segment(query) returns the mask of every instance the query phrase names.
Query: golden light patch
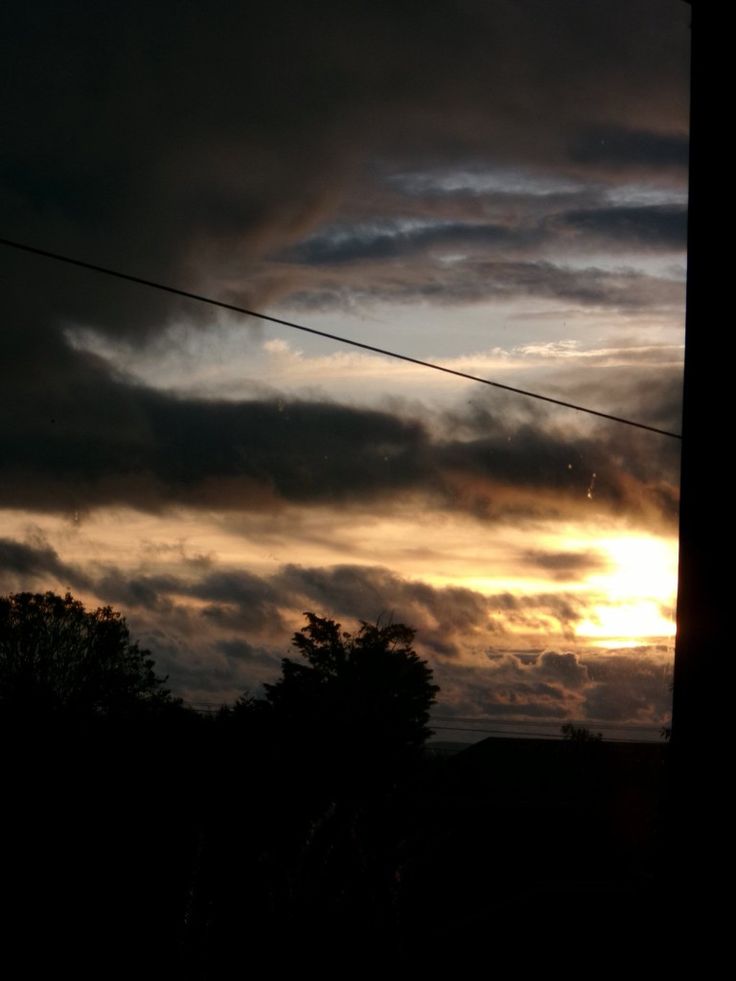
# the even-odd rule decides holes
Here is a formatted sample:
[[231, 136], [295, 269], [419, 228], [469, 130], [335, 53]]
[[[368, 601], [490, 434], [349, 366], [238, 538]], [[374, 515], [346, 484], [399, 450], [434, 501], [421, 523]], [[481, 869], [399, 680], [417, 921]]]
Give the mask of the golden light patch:
[[678, 545], [675, 540], [652, 536], [624, 535], [596, 540], [595, 547], [606, 553], [611, 562], [611, 570], [602, 575], [590, 576], [588, 582], [606, 590], [610, 598], [623, 598], [635, 595], [654, 599], [664, 604], [673, 604], [677, 588]]
[[592, 604], [589, 616], [576, 625], [576, 637], [594, 642], [595, 646], [610, 647], [633, 646], [656, 639], [673, 639], [676, 632], [675, 620], [664, 612], [674, 608], [676, 599], [678, 547], [674, 540], [638, 535], [623, 535], [595, 541], [595, 546], [608, 556], [611, 566], [605, 573], [588, 576], [586, 583], [607, 599]]
[[633, 601], [619, 606], [596, 604], [591, 609], [591, 616], [579, 622], [575, 630], [576, 636], [596, 647], [616, 647], [637, 646], [641, 644], [672, 639], [675, 634], [675, 621], [663, 616], [659, 604], [651, 601], [637, 602]]
[[210, 567], [269, 577], [290, 563], [306, 567], [358, 566], [383, 568], [408, 581], [423, 582], [435, 588], [460, 587], [488, 597], [507, 595], [512, 602], [499, 601], [499, 610], [488, 610], [499, 630], [527, 636], [530, 643], [545, 644], [561, 635], [586, 646], [618, 647], [669, 641], [675, 636], [674, 618], [667, 613], [675, 606], [677, 575], [677, 540], [637, 533], [611, 522], [595, 525], [578, 522], [535, 522], [522, 527], [480, 522], [470, 516], [433, 510], [408, 497], [388, 512], [288, 507], [277, 512], [220, 515], [181, 507], [164, 514], [145, 514], [129, 509], [100, 509], [78, 519], [38, 514], [31, 523], [23, 513], [4, 511], [6, 526], [20, 540], [55, 550], [60, 561], [84, 570], [94, 579], [111, 566], [124, 575], [166, 574], [186, 583], [202, 577]]

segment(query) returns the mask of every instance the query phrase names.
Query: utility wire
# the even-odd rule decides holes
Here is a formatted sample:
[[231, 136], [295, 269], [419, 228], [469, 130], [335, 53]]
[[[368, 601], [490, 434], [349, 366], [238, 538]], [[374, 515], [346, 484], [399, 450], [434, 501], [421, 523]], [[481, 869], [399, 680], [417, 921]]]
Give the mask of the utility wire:
[[71, 257], [0, 237], [0, 245], [65, 263], [122, 280], [162, 291], [230, 311], [318, 336], [385, 356], [517, 394], [581, 412], [614, 422], [676, 439], [683, 439], [680, 434], [569, 402], [494, 381], [454, 369], [321, 330], [245, 308], [219, 300]]
[[533, 737], [544, 739], [562, 739], [555, 734], [546, 734], [532, 733], [528, 730], [519, 730], [521, 731], [455, 726], [432, 724], [430, 720], [429, 727], [433, 730], [444, 730], [456, 732], [466, 732], [505, 736], [518, 736]]

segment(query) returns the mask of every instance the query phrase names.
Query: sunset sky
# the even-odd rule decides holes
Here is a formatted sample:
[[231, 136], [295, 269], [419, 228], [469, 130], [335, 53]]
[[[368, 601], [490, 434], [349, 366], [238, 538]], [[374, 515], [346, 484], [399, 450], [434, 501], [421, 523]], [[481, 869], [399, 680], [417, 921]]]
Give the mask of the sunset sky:
[[[535, 0], [376, 4], [110, 3], [9, 3], [0, 12], [0, 54], [5, 88], [0, 155], [0, 235], [503, 382], [679, 433], [683, 348], [687, 184], [689, 7], [675, 0]], [[119, 609], [177, 693], [196, 703], [219, 704], [274, 678], [305, 610], [338, 619], [351, 630], [359, 619], [408, 622], [442, 689], [437, 715], [485, 722], [660, 726], [668, 717], [676, 587], [679, 442], [0, 247], [3, 313], [0, 589], [55, 590]]]

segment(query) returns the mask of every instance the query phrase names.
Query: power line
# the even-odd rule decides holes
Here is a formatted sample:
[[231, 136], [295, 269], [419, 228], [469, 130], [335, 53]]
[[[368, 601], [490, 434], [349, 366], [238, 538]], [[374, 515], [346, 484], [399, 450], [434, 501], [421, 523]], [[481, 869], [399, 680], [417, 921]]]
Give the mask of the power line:
[[591, 415], [611, 421], [676, 439], [683, 439], [680, 434], [569, 402], [494, 381], [465, 372], [327, 332], [232, 304], [213, 298], [88, 262], [0, 237], [0, 245], [48, 258], [105, 275], [255, 318], [328, 339], [385, 356], [424, 367], [506, 391]]
[[[513, 731], [515, 730], [481, 728], [458, 726], [440, 725], [434, 724], [430, 721], [429, 725], [432, 730], [444, 730], [456, 732], [465, 732], [507, 736], [531, 736], [530, 730]], [[534, 734], [537, 738], [558, 739], [562, 738], [554, 734], [540, 734], [536, 733]]]
[[[464, 732], [500, 736], [518, 736], [559, 741], [563, 737], [556, 732], [533, 732], [534, 728], [550, 729], [556, 724], [550, 721], [526, 720], [508, 723], [517, 728], [489, 728], [483, 725], [484, 719], [459, 719], [447, 716], [437, 716], [429, 719], [428, 726], [434, 731], [443, 731]], [[613, 727], [616, 732], [629, 731], [634, 735], [628, 738], [624, 736], [607, 734], [605, 739], [610, 742], [629, 743], [638, 743], [642, 741], [641, 737], [647, 735], [647, 731], [654, 732], [655, 728], [659, 733], [659, 726], [639, 726], [623, 723]], [[221, 702], [196, 701], [187, 703], [187, 707], [203, 715], [213, 716], [223, 709], [232, 708], [232, 705]], [[458, 726], [443, 723], [461, 722]], [[645, 739], [646, 742], [654, 742], [654, 739]], [[481, 723], [480, 727], [473, 723]]]

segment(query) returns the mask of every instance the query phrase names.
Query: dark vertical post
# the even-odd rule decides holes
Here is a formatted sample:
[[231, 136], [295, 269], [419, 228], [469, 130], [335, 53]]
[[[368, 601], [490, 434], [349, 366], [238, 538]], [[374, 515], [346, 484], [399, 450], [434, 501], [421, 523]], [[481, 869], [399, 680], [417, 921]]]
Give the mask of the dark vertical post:
[[731, 577], [723, 573], [731, 562], [729, 463], [731, 400], [734, 394], [728, 336], [732, 331], [726, 293], [730, 285], [723, 256], [726, 239], [717, 232], [730, 210], [731, 188], [719, 183], [716, 152], [722, 137], [705, 121], [704, 112], [726, 102], [714, 79], [718, 63], [712, 42], [719, 28], [717, 6], [700, 0], [691, 4], [691, 108], [687, 298], [681, 487], [679, 579], [677, 612], [678, 628], [674, 673], [669, 857], [675, 920], [672, 941], [698, 953], [701, 970], [717, 948], [723, 904], [714, 894], [720, 877], [729, 892], [731, 883], [725, 865], [727, 852], [726, 787], [731, 766], [727, 762], [725, 693], [731, 696], [728, 674], [732, 655], [727, 621], [732, 617]]
[[[716, 92], [709, 92], [704, 38], [699, 22], [693, 24], [692, 43], [687, 302], [682, 444], [678, 617], [673, 700], [673, 745], [681, 752], [700, 752], [714, 741], [715, 729], [725, 721], [716, 711], [715, 702], [724, 678], [731, 584], [724, 574], [730, 539], [728, 505], [733, 496], [729, 491], [730, 408], [726, 400], [736, 388], [731, 378], [730, 349], [726, 350], [730, 332], [723, 263], [717, 254], [725, 249], [725, 239], [717, 233], [732, 191], [719, 185], [706, 162], [714, 159], [707, 146], [714, 143], [714, 131], [705, 130], [701, 104], [707, 99], [716, 103]], [[703, 18], [704, 12], [699, 3], [692, 19]]]

